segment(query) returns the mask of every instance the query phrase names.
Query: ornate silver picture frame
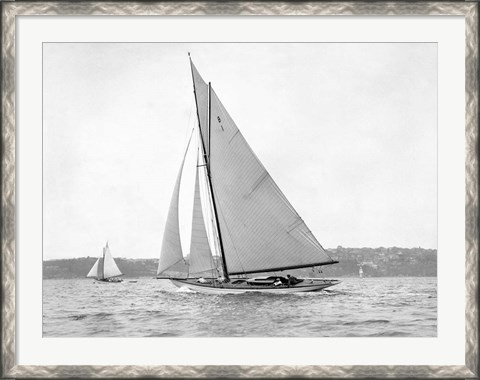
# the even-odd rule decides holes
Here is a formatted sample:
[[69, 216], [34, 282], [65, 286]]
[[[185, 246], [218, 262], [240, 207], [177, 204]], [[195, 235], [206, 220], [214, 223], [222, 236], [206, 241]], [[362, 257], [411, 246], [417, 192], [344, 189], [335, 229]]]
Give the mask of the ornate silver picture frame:
[[[211, 378], [240, 377], [265, 378], [298, 377], [327, 378], [360, 377], [473, 378], [479, 376], [478, 323], [478, 129], [478, 4], [474, 2], [379, 2], [365, 3], [343, 2], [309, 2], [305, 3], [285, 2], [154, 2], [150, 3], [110, 2], [11, 2], [1, 2], [2, 56], [2, 257], [1, 262], [2, 284], [2, 378], [61, 377], [164, 377], [171, 378], [200, 377]], [[347, 15], [368, 16], [402, 15], [415, 16], [441, 15], [446, 16], [461, 16], [465, 18], [465, 169], [466, 176], [465, 213], [465, 328], [465, 365], [449, 365], [355, 366], [321, 366], [317, 365], [297, 366], [278, 365], [272, 366], [233, 365], [171, 366], [94, 365], [56, 366], [18, 365], [16, 359], [21, 348], [16, 346], [15, 307], [16, 266], [15, 259], [16, 213], [15, 181], [16, 173], [16, 121], [15, 117], [16, 75], [16, 17], [29, 15], [45, 16], [67, 15], [80, 16], [111, 15], [117, 16], [138, 15], [227, 15], [240, 17], [244, 15], [296, 16], [325, 15], [342, 17]]]

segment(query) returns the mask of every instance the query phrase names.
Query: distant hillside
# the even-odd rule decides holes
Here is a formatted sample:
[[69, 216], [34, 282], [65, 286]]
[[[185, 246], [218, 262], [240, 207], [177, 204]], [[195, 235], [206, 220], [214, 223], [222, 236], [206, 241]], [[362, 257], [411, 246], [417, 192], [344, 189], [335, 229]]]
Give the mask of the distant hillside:
[[[339, 261], [339, 264], [318, 267], [315, 271], [308, 269], [302, 269], [287, 271], [296, 275], [313, 277], [317, 276], [336, 277], [357, 277], [361, 266], [365, 277], [430, 276], [437, 276], [437, 251], [432, 249], [391, 247], [387, 248], [345, 248], [340, 246], [336, 248], [328, 250], [332, 258]], [[97, 257], [86, 257], [72, 259], [48, 260], [43, 262], [43, 279], [57, 278], [61, 279], [72, 278], [84, 278], [96, 261]], [[137, 259], [115, 258], [117, 265], [126, 277], [155, 277], [159, 259]]]
[[386, 248], [382, 247], [378, 248], [345, 248], [340, 246], [335, 249], [329, 249], [330, 256], [339, 261], [339, 264], [327, 266], [323, 268], [324, 273], [333, 276], [358, 276], [360, 266], [361, 266], [365, 277], [395, 277], [400, 276], [423, 277], [437, 276], [437, 250], [432, 249], [414, 248], [404, 248], [394, 247]]

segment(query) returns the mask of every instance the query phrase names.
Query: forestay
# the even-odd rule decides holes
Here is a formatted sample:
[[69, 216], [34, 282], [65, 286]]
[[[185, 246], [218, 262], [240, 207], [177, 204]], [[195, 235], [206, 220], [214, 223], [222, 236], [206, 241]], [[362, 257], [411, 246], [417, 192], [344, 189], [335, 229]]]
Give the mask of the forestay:
[[202, 78], [193, 64], [192, 62], [191, 64], [193, 81], [198, 115], [198, 120], [200, 125], [200, 129], [206, 156], [208, 156], [209, 152], [208, 119], [208, 86]]

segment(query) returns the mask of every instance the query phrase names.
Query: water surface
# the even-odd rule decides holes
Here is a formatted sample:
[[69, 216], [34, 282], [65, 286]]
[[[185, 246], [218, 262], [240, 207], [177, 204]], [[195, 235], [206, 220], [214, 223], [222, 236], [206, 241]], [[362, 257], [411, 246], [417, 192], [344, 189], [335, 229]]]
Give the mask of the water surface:
[[176, 288], [170, 281], [145, 278], [129, 279], [119, 284], [98, 284], [89, 279], [43, 280], [43, 336], [49, 337], [207, 337], [435, 337], [437, 333], [437, 278], [343, 278], [340, 284], [317, 293], [281, 294], [270, 294], [252, 293], [236, 295], [207, 295]]

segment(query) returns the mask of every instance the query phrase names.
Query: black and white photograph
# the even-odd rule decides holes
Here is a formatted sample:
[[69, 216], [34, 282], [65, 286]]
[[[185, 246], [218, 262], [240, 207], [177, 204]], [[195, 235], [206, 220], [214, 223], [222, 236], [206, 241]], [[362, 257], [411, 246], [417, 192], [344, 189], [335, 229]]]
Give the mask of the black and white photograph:
[[42, 46], [42, 337], [297, 337], [437, 337], [438, 161], [438, 45], [433, 42], [299, 42], [255, 43], [45, 42]]

